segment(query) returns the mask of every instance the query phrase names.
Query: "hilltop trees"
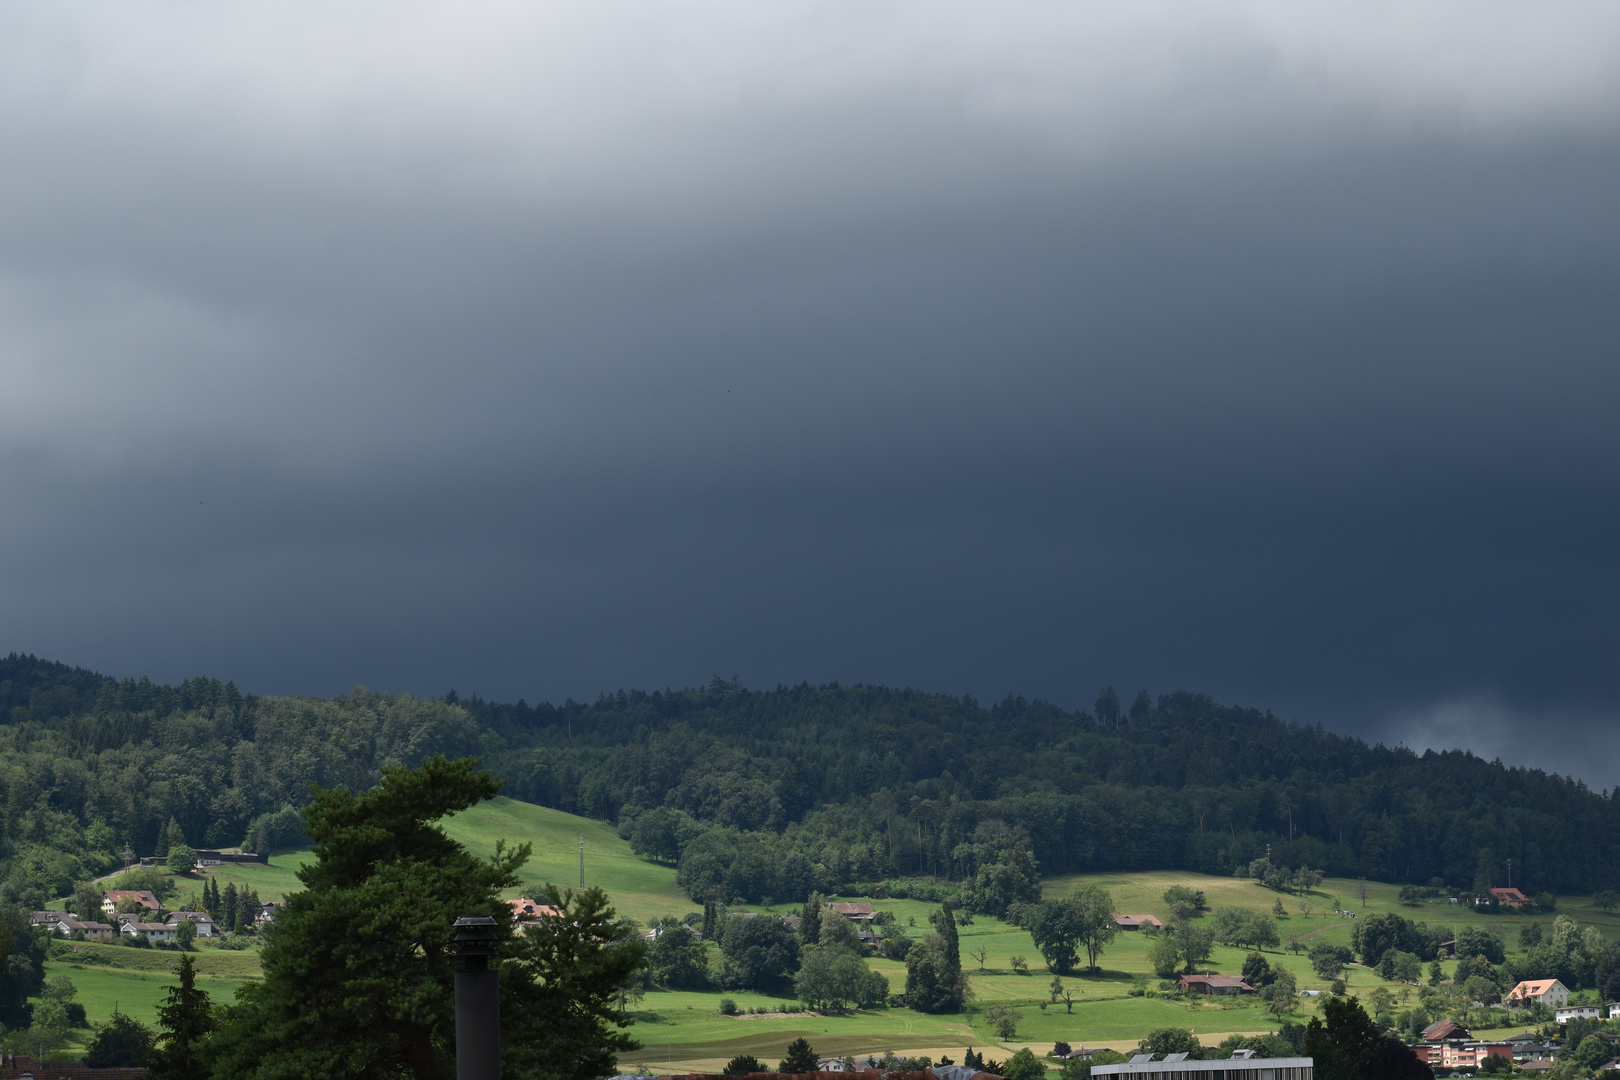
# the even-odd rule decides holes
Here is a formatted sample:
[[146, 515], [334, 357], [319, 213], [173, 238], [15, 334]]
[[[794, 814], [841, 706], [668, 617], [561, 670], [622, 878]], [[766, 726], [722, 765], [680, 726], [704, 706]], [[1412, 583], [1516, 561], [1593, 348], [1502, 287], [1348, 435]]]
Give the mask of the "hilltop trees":
[[[363, 790], [379, 781], [384, 763], [419, 764], [436, 754], [488, 752], [515, 797], [614, 822], [645, 856], [675, 866], [694, 900], [774, 897], [800, 904], [811, 892], [860, 891], [920, 878], [967, 882], [968, 905], [984, 912], [1032, 901], [1031, 874], [1177, 867], [1228, 875], [1261, 859], [1269, 844], [1293, 887], [1308, 887], [1317, 866], [1336, 875], [1467, 886], [1488, 846], [1495, 864], [1513, 858], [1528, 892], [1590, 893], [1620, 880], [1620, 803], [1565, 779], [1455, 753], [1424, 754], [1367, 744], [1190, 693], [1101, 697], [1091, 713], [1011, 696], [988, 707], [966, 698], [871, 686], [805, 685], [755, 692], [730, 681], [676, 692], [623, 692], [558, 706], [356, 692], [328, 699], [253, 697], [213, 678], [160, 687], [15, 655], [0, 658], [0, 710], [14, 736], [0, 742], [0, 766], [9, 792], [0, 820], [8, 844], [0, 868], [0, 896], [31, 907], [115, 868], [125, 839], [141, 855], [244, 841], [255, 852], [299, 842], [297, 813], [312, 785]], [[1582, 835], [1582, 845], [1529, 845], [1526, 837]], [[1219, 761], [1217, 780], [1190, 780], [1204, 761]], [[1492, 806], [1492, 826], [1482, 833], [1471, 807]], [[1382, 793], [1423, 790], [1422, 808]]]

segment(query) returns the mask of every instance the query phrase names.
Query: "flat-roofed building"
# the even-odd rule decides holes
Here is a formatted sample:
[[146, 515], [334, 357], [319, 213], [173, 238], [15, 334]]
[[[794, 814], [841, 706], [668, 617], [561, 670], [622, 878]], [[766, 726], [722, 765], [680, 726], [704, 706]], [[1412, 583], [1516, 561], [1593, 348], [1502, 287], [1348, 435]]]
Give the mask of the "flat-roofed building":
[[1091, 1077], [1129, 1077], [1133, 1080], [1314, 1080], [1314, 1060], [1309, 1057], [1272, 1058], [1241, 1057], [1213, 1060], [1188, 1059], [1185, 1054], [1169, 1054], [1162, 1060], [1153, 1060], [1153, 1055], [1138, 1054], [1128, 1063], [1091, 1066]]

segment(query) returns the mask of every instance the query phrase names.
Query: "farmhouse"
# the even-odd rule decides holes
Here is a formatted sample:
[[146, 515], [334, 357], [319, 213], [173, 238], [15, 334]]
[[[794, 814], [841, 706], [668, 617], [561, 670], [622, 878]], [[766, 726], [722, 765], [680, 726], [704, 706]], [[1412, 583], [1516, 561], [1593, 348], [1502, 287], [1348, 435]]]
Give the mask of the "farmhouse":
[[1133, 915], [1115, 914], [1113, 919], [1120, 929], [1127, 931], [1138, 931], [1150, 927], [1156, 930], [1162, 929], [1163, 923], [1151, 914], [1141, 915]]
[[1520, 981], [1504, 999], [1504, 1003], [1509, 1007], [1524, 1007], [1538, 1002], [1554, 1009], [1564, 1006], [1568, 1002], [1569, 990], [1557, 979]]
[[1524, 907], [1533, 903], [1531, 899], [1527, 897], [1517, 888], [1490, 888], [1490, 895], [1499, 905], [1516, 909]]
[[1211, 975], [1184, 975], [1178, 981], [1179, 988], [1185, 992], [1197, 992], [1209, 995], [1236, 995], [1254, 992], [1254, 988], [1238, 977]]
[[833, 911], [844, 916], [851, 921], [869, 923], [875, 919], [875, 912], [873, 906], [869, 903], [858, 903], [838, 902], [826, 905]]

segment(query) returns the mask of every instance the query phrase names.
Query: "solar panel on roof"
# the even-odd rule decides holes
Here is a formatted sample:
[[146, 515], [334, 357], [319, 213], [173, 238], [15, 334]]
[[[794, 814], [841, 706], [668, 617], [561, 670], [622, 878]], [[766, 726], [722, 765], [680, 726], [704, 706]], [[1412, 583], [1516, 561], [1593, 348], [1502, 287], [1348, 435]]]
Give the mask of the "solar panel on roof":
[[1163, 1060], [1167, 1063], [1172, 1062], [1179, 1062], [1187, 1060], [1189, 1056], [1189, 1052], [1179, 1052], [1166, 1055]]
[[1142, 1064], [1154, 1061], [1154, 1054], [1150, 1053], [1134, 1055], [1131, 1059], [1130, 1064]]

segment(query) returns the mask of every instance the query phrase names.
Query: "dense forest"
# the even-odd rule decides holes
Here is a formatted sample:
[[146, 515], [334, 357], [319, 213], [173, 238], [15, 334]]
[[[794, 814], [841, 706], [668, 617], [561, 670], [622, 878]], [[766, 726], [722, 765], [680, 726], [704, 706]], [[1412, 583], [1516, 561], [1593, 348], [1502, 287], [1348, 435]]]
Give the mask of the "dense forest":
[[369, 788], [386, 764], [416, 765], [434, 753], [482, 756], [515, 797], [614, 822], [643, 855], [679, 866], [680, 882], [696, 897], [796, 900], [866, 885], [924, 896], [940, 882], [962, 882], [989, 909], [1028, 895], [1038, 876], [1085, 870], [1172, 867], [1233, 874], [1271, 850], [1274, 864], [1468, 890], [1499, 883], [1511, 858], [1516, 886], [1581, 894], [1620, 885], [1620, 835], [1614, 799], [1574, 781], [1457, 752], [1419, 754], [1345, 737], [1190, 693], [1138, 694], [1128, 709], [1107, 689], [1088, 713], [1012, 696], [988, 708], [968, 699], [871, 686], [803, 685], [758, 691], [719, 677], [702, 689], [608, 694], [593, 703], [503, 704], [449, 694], [433, 700], [363, 690], [332, 699], [255, 696], [208, 677], [169, 686], [123, 680], [15, 653], [0, 662], [0, 854], [5, 898], [30, 902], [111, 867], [122, 844], [152, 855], [178, 835], [194, 846], [243, 845], [256, 850], [296, 842], [297, 815], [314, 785]]

